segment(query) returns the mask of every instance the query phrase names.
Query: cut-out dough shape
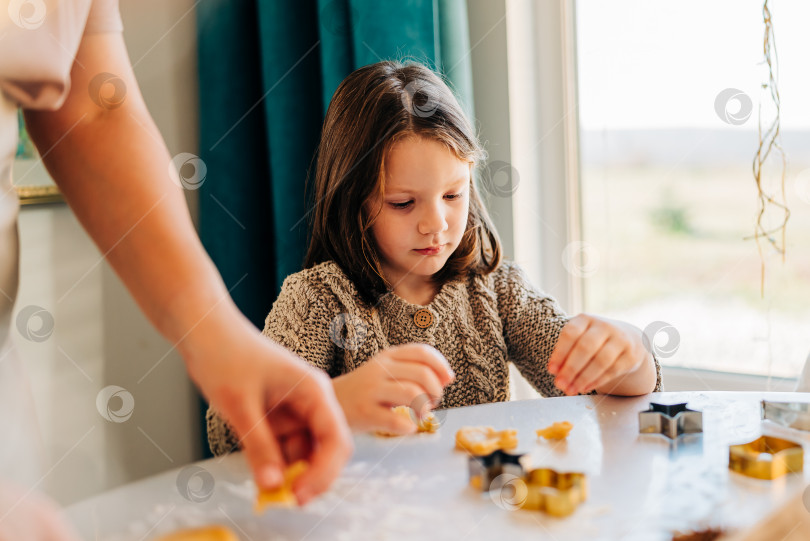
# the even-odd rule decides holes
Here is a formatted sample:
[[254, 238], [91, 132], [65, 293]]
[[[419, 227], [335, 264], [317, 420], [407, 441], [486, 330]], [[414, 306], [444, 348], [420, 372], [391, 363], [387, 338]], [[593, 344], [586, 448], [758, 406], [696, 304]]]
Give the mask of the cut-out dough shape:
[[228, 528], [223, 526], [208, 526], [206, 527], [180, 530], [155, 539], [154, 541], [240, 541], [235, 533]]
[[[421, 419], [417, 419], [416, 413], [409, 406], [398, 406], [393, 408], [393, 411], [399, 416], [415, 423], [417, 427], [417, 433], [432, 433], [437, 431], [439, 427], [439, 423], [434, 414], [431, 412], [426, 415]], [[396, 437], [401, 435], [384, 431], [377, 431], [376, 435], [384, 437]]]
[[263, 512], [268, 506], [285, 507], [292, 507], [297, 505], [297, 499], [292, 489], [292, 485], [297, 478], [307, 470], [309, 464], [303, 460], [299, 460], [286, 468], [284, 475], [284, 480], [281, 486], [273, 490], [259, 490], [256, 502], [254, 509], [257, 514]]
[[509, 429], [498, 431], [491, 427], [463, 427], [456, 432], [456, 447], [461, 450], [464, 450], [476, 456], [488, 455], [497, 450], [507, 450], [516, 448], [518, 444], [517, 433], [516, 429]]
[[551, 425], [545, 428], [536, 431], [538, 437], [543, 437], [549, 440], [553, 439], [558, 440], [566, 439], [573, 427], [571, 423], [567, 421], [555, 422]]

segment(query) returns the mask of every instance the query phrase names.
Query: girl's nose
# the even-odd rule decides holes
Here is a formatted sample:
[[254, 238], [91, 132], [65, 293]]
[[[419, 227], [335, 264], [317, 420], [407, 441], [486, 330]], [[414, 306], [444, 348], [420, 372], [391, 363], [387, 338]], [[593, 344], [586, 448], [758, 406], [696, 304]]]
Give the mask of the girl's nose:
[[418, 223], [418, 231], [422, 234], [427, 235], [439, 233], [447, 229], [448, 225], [443, 211], [439, 206], [432, 205], [423, 212]]

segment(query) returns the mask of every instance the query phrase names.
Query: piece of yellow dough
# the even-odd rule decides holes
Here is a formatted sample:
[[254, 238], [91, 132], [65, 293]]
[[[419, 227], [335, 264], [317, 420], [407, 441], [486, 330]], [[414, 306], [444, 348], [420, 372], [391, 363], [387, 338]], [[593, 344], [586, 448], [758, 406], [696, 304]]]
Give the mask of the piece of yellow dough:
[[[417, 427], [417, 433], [422, 433], [427, 432], [431, 433], [436, 432], [439, 427], [439, 424], [434, 415], [433, 412], [429, 413], [416, 423]], [[416, 414], [412, 412], [411, 408], [405, 405], [394, 407], [393, 410], [398, 416], [406, 418], [412, 422], [416, 419]], [[376, 431], [376, 435], [386, 437], [393, 437], [400, 435], [384, 431]]]
[[543, 437], [547, 439], [554, 439], [559, 440], [567, 438], [573, 427], [571, 423], [567, 421], [555, 422], [551, 425], [545, 428], [536, 431], [538, 437]]
[[181, 530], [158, 538], [152, 541], [239, 541], [239, 538], [229, 528], [222, 526], [208, 526], [206, 527]]
[[292, 490], [292, 486], [294, 482], [299, 476], [305, 472], [308, 467], [308, 463], [303, 460], [299, 460], [286, 468], [284, 475], [284, 481], [282, 485], [276, 489], [272, 490], [259, 490], [256, 503], [254, 509], [256, 513], [261, 513], [269, 506], [292, 507], [297, 505], [297, 498]]
[[506, 450], [515, 448], [518, 444], [517, 433], [516, 429], [509, 429], [497, 431], [490, 427], [463, 427], [456, 432], [456, 447], [477, 456], [481, 456], [489, 454], [499, 449]]

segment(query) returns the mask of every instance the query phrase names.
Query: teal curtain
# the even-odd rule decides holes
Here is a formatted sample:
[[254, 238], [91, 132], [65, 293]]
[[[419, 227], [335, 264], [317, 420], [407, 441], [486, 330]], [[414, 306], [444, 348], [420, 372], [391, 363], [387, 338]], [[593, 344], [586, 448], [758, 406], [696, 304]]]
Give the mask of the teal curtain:
[[468, 113], [472, 111], [472, 86], [465, 0], [206, 0], [197, 6], [200, 89], [200, 155], [208, 170], [199, 192], [200, 234], [204, 244], [223, 276], [237, 305], [255, 325], [261, 328], [285, 277], [300, 270], [308, 242], [309, 208], [305, 185], [317, 146], [323, 117], [334, 90], [353, 69], [384, 59], [417, 60], [444, 74]]

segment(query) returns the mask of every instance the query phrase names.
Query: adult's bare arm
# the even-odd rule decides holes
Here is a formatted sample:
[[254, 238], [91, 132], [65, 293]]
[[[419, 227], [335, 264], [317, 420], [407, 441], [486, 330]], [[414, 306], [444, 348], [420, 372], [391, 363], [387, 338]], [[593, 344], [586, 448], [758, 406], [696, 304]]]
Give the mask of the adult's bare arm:
[[[142, 98], [120, 33], [85, 35], [71, 71], [72, 88], [64, 104], [58, 111], [25, 111], [27, 129], [69, 205], [152, 323], [181, 353], [191, 377], [211, 403], [230, 422], [239, 435], [258, 484], [271, 489], [281, 481], [281, 468], [285, 462], [274, 424], [289, 433], [308, 432], [312, 442], [311, 467], [295, 486], [301, 502], [324, 490], [334, 480], [351, 453], [350, 434], [327, 377], [281, 347], [266, 339], [244, 318], [233, 303], [213, 263], [206, 254], [192, 225], [181, 186], [169, 179], [170, 156]], [[91, 96], [93, 78], [106, 72], [123, 80], [127, 92], [119, 106], [99, 104]], [[112, 84], [100, 88], [114, 98]], [[144, 359], [144, 373], [150, 368], [152, 360]]]

